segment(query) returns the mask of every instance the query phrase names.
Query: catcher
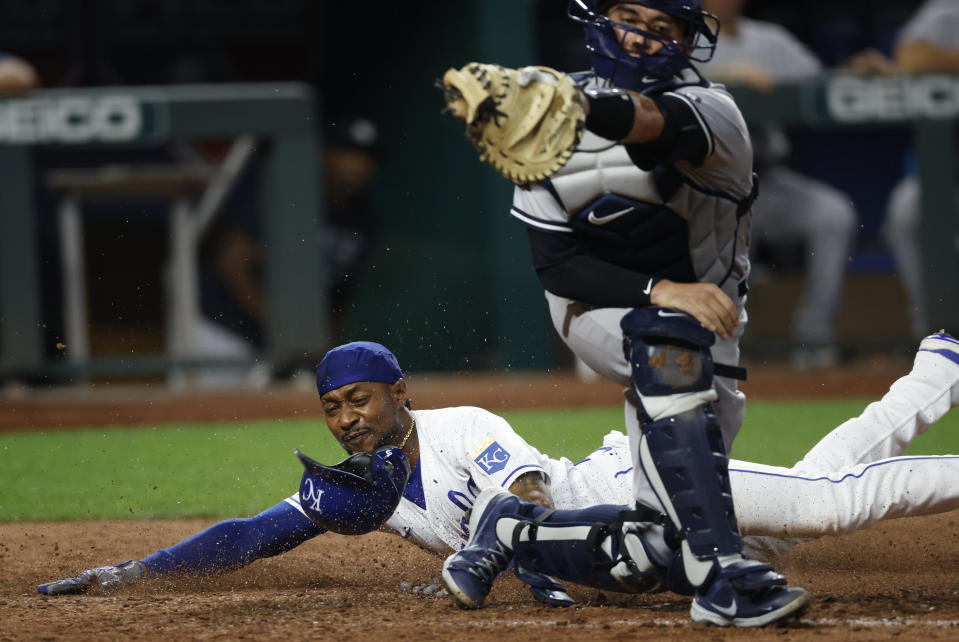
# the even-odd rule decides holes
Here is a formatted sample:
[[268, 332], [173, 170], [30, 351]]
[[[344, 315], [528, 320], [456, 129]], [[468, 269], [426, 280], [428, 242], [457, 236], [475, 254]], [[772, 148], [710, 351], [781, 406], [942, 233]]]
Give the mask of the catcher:
[[[721, 625], [760, 626], [797, 615], [809, 601], [804, 589], [786, 587], [783, 576], [745, 557], [729, 483], [727, 454], [744, 416], [745, 398], [738, 388], [739, 339], [745, 327], [751, 208], [759, 189], [752, 171], [753, 154], [747, 127], [731, 95], [721, 86], [709, 82], [695, 67], [711, 58], [719, 33], [718, 19], [702, 10], [700, 0], [569, 0], [568, 16], [584, 26], [592, 71], [571, 78], [547, 69], [508, 70], [474, 63], [445, 75], [447, 103], [453, 114], [469, 121], [468, 136], [494, 166], [511, 167], [505, 174], [517, 183], [510, 214], [527, 228], [533, 266], [544, 288], [553, 325], [567, 346], [591, 369], [629, 390], [624, 414], [634, 468], [634, 500], [650, 507], [643, 491], [650, 486], [681, 542], [683, 574], [696, 591], [690, 613], [693, 620]], [[553, 164], [539, 162], [552, 149]], [[546, 98], [522, 98], [526, 92]]]
[[[480, 589], [465, 591], [459, 578], [453, 584], [457, 599], [470, 606], [481, 606], [497, 572], [515, 555], [514, 568], [538, 600], [555, 606], [573, 603], [563, 587], [545, 575], [628, 593], [666, 588], [684, 593], [692, 592], [680, 571], [679, 554], [657, 512], [645, 524], [622, 524], [621, 512], [632, 500], [630, 453], [625, 436], [615, 431], [606, 436], [602, 446], [579, 463], [546, 457], [523, 440], [502, 418], [475, 407], [411, 410], [405, 378], [393, 353], [379, 344], [359, 341], [330, 350], [318, 368], [317, 384], [330, 432], [351, 455], [345, 462], [328, 468], [301, 456], [306, 467], [298, 492], [254, 517], [222, 521], [178, 543], [131, 562], [86, 570], [75, 577], [41, 585], [38, 592], [49, 596], [120, 587], [143, 578], [228, 570], [286, 551], [328, 530], [345, 534], [361, 534], [380, 527], [443, 557], [467, 543], [466, 513], [472, 506], [470, 552], [484, 539], [499, 551], [499, 564], [476, 576]], [[912, 371], [895, 383], [884, 398], [833, 431], [791, 469], [737, 461], [730, 467], [734, 496], [745, 533], [772, 537], [745, 539], [759, 548], [790, 545], [786, 539], [850, 532], [884, 519], [959, 509], [959, 490], [952, 481], [959, 475], [959, 457], [900, 457], [909, 442], [959, 403], [959, 343], [947, 335], [934, 335], [922, 341]], [[494, 542], [497, 514], [513, 520], [523, 514], [523, 528], [537, 521], [540, 540], [515, 548], [514, 541]], [[607, 526], [596, 530], [593, 549], [583, 549], [580, 533], [598, 523]], [[507, 511], [489, 509], [504, 504], [499, 492], [505, 489], [516, 495]], [[656, 501], [650, 488], [645, 490], [650, 502]]]

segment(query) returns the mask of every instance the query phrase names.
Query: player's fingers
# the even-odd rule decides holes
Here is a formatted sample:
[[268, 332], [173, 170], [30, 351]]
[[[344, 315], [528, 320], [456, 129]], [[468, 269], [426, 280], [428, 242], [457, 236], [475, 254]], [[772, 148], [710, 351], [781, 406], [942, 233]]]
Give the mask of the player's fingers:
[[721, 339], [726, 340], [731, 336], [735, 328], [735, 319], [730, 318], [725, 309], [712, 300], [705, 302], [701, 302], [696, 312], [693, 316], [705, 327], [712, 332], [716, 333]]
[[688, 314], [694, 318], [709, 331], [717, 333], [723, 331], [722, 324], [718, 316], [703, 299], [702, 294], [691, 291], [683, 291], [682, 295], [674, 297], [663, 297], [656, 303], [662, 307], [679, 310]]
[[710, 300], [710, 307], [711, 311], [715, 316], [717, 325], [721, 330], [717, 332], [724, 340], [731, 336], [738, 324], [738, 312], [724, 294], [725, 301], [721, 300]]
[[694, 298], [691, 298], [677, 303], [672, 307], [683, 311], [690, 315], [708, 330], [718, 334], [725, 339], [723, 335], [725, 331], [724, 327], [718, 315], [705, 303]]
[[415, 595], [438, 598], [445, 598], [451, 596], [445, 588], [440, 577], [435, 577], [425, 584], [414, 585], [410, 582], [406, 581], [401, 582], [400, 589], [405, 592], [409, 592]]
[[717, 314], [714, 316], [715, 320], [715, 327], [713, 330], [723, 341], [731, 337], [735, 328], [735, 324], [729, 320], [728, 316], [721, 314]]
[[699, 283], [693, 284], [680, 284], [664, 281], [659, 283], [653, 291], [654, 305], [680, 310], [691, 315], [708, 330], [717, 334], [724, 340], [729, 338], [738, 324], [738, 312], [729, 297], [714, 284]]
[[38, 593], [50, 596], [83, 593], [88, 587], [88, 585], [83, 584], [75, 578], [69, 578], [43, 584], [38, 586]]
[[739, 313], [734, 303], [725, 293], [716, 286], [705, 288], [702, 304], [709, 309], [709, 315], [716, 327], [713, 331], [725, 339], [731, 336], [739, 322]]

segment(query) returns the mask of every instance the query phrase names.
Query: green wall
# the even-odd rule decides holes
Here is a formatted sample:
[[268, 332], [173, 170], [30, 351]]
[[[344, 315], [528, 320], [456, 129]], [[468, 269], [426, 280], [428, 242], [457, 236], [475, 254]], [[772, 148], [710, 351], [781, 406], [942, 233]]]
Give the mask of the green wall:
[[419, 34], [409, 34], [408, 46], [395, 58], [402, 67], [386, 70], [378, 93], [381, 103], [377, 115], [384, 133], [385, 157], [374, 193], [379, 225], [377, 242], [366, 270], [360, 274], [355, 308], [347, 319], [348, 340], [369, 339], [387, 343], [409, 370], [510, 369], [544, 368], [554, 364], [552, 331], [542, 290], [530, 265], [525, 227], [508, 216], [513, 186], [480, 161], [464, 134], [464, 125], [443, 113], [442, 91], [434, 85], [445, 70], [474, 60], [516, 66], [537, 63], [536, 3], [524, 0], [475, 0], [468, 2], [431, 4]]

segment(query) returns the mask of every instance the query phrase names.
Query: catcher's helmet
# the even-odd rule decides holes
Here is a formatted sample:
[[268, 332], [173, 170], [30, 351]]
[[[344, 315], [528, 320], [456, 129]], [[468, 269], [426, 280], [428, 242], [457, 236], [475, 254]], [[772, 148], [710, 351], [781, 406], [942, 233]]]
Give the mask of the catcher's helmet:
[[347, 535], [360, 535], [377, 529], [392, 515], [399, 503], [407, 484], [410, 473], [410, 466], [402, 450], [396, 447], [383, 447], [372, 453], [357, 453], [333, 466], [324, 466], [299, 451], [293, 450], [306, 468], [300, 482], [299, 497], [301, 508], [312, 521], [324, 529]]
[[[597, 75], [610, 81], [616, 86], [639, 91], [671, 79], [685, 68], [690, 66], [690, 61], [707, 62], [713, 55], [719, 30], [719, 18], [702, 10], [700, 0], [569, 0], [567, 13], [571, 19], [584, 25], [586, 38], [586, 48], [589, 53], [593, 70]], [[674, 41], [641, 28], [611, 21], [603, 13], [616, 4], [629, 2], [658, 10], [675, 17], [686, 26], [686, 35], [683, 41]], [[663, 46], [653, 55], [632, 56], [623, 49], [614, 29], [614, 25], [620, 29], [640, 34], [645, 38], [659, 41]]]

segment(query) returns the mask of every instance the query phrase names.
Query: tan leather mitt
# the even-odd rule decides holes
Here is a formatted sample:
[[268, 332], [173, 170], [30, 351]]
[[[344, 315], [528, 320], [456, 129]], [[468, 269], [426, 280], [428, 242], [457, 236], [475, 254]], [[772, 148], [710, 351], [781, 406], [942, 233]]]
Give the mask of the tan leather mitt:
[[458, 119], [467, 123], [466, 135], [480, 153], [480, 160], [487, 162], [505, 177], [520, 185], [539, 182], [558, 172], [570, 158], [581, 137], [585, 120], [580, 91], [569, 76], [548, 67], [503, 68], [497, 65], [472, 62], [459, 69], [450, 69], [444, 74], [443, 83], [448, 110]]

